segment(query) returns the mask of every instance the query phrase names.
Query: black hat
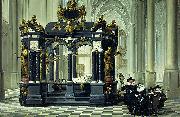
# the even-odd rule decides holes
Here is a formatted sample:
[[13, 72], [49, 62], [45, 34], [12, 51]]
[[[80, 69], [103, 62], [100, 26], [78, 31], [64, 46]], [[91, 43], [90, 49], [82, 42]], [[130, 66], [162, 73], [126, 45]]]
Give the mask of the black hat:
[[131, 77], [127, 79], [127, 83], [128, 82], [131, 80], [135, 81], [136, 80]]
[[157, 84], [154, 88], [154, 89], [158, 88], [162, 88], [158, 85]]
[[147, 92], [152, 91], [155, 89], [151, 87], [147, 90], [149, 91]]

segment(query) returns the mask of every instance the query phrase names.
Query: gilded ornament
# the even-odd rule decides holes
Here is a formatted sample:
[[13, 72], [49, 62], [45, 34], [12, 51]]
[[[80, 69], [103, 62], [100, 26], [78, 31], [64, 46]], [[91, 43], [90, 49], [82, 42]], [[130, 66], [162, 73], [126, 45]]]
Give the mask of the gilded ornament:
[[72, 33], [74, 30], [74, 26], [72, 25], [72, 21], [68, 21], [67, 23], [67, 27], [66, 25], [65, 29], [67, 33]]
[[22, 25], [21, 23], [19, 28], [22, 36], [23, 36], [29, 32], [29, 28], [27, 23], [23, 18], [22, 23]]

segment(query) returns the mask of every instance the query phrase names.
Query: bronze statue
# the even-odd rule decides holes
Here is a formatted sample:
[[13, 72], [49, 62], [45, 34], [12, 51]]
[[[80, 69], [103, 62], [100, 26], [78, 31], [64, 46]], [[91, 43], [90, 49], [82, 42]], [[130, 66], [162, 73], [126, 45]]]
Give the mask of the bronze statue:
[[105, 52], [104, 56], [105, 54], [104, 59], [105, 67], [104, 72], [105, 70], [105, 76], [111, 76], [111, 72], [113, 68], [112, 57], [113, 56], [112, 52], [112, 48], [110, 47], [109, 46], [107, 51], [105, 51]]

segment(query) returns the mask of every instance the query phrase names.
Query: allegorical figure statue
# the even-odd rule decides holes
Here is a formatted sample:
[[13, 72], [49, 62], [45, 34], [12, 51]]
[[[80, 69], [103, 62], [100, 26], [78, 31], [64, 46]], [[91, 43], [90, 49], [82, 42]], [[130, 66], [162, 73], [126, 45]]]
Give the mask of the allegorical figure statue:
[[77, 5], [78, 4], [74, 1], [76, 0], [69, 0], [67, 4], [67, 8], [70, 10], [75, 10]]
[[22, 21], [22, 25], [21, 23], [19, 28], [21, 32], [22, 37], [23, 35], [28, 33], [29, 32], [29, 28], [28, 25], [24, 19]]
[[112, 54], [112, 48], [110, 47], [109, 46], [107, 51], [105, 51], [105, 52], [104, 56], [105, 54], [104, 59], [105, 67], [104, 72], [105, 70], [105, 76], [111, 76], [111, 72], [113, 68]]

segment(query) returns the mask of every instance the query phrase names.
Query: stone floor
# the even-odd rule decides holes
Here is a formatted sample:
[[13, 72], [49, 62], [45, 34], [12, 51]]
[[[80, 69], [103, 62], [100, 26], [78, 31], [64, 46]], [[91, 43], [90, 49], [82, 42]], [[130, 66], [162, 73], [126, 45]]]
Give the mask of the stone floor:
[[[127, 110], [126, 105], [121, 104], [113, 106], [103, 107], [99, 107], [79, 106], [58, 106], [38, 107], [28, 107], [20, 106], [19, 102], [18, 101], [19, 89], [14, 89], [16, 90], [7, 90], [6, 93], [6, 99], [1, 102], [0, 103], [0, 117], [35, 117], [69, 117], [94, 117], [119, 117], [132, 117], [132, 115], [129, 115]], [[165, 106], [158, 116], [159, 117], [180, 117], [180, 102], [172, 100], [167, 100], [165, 104]]]

